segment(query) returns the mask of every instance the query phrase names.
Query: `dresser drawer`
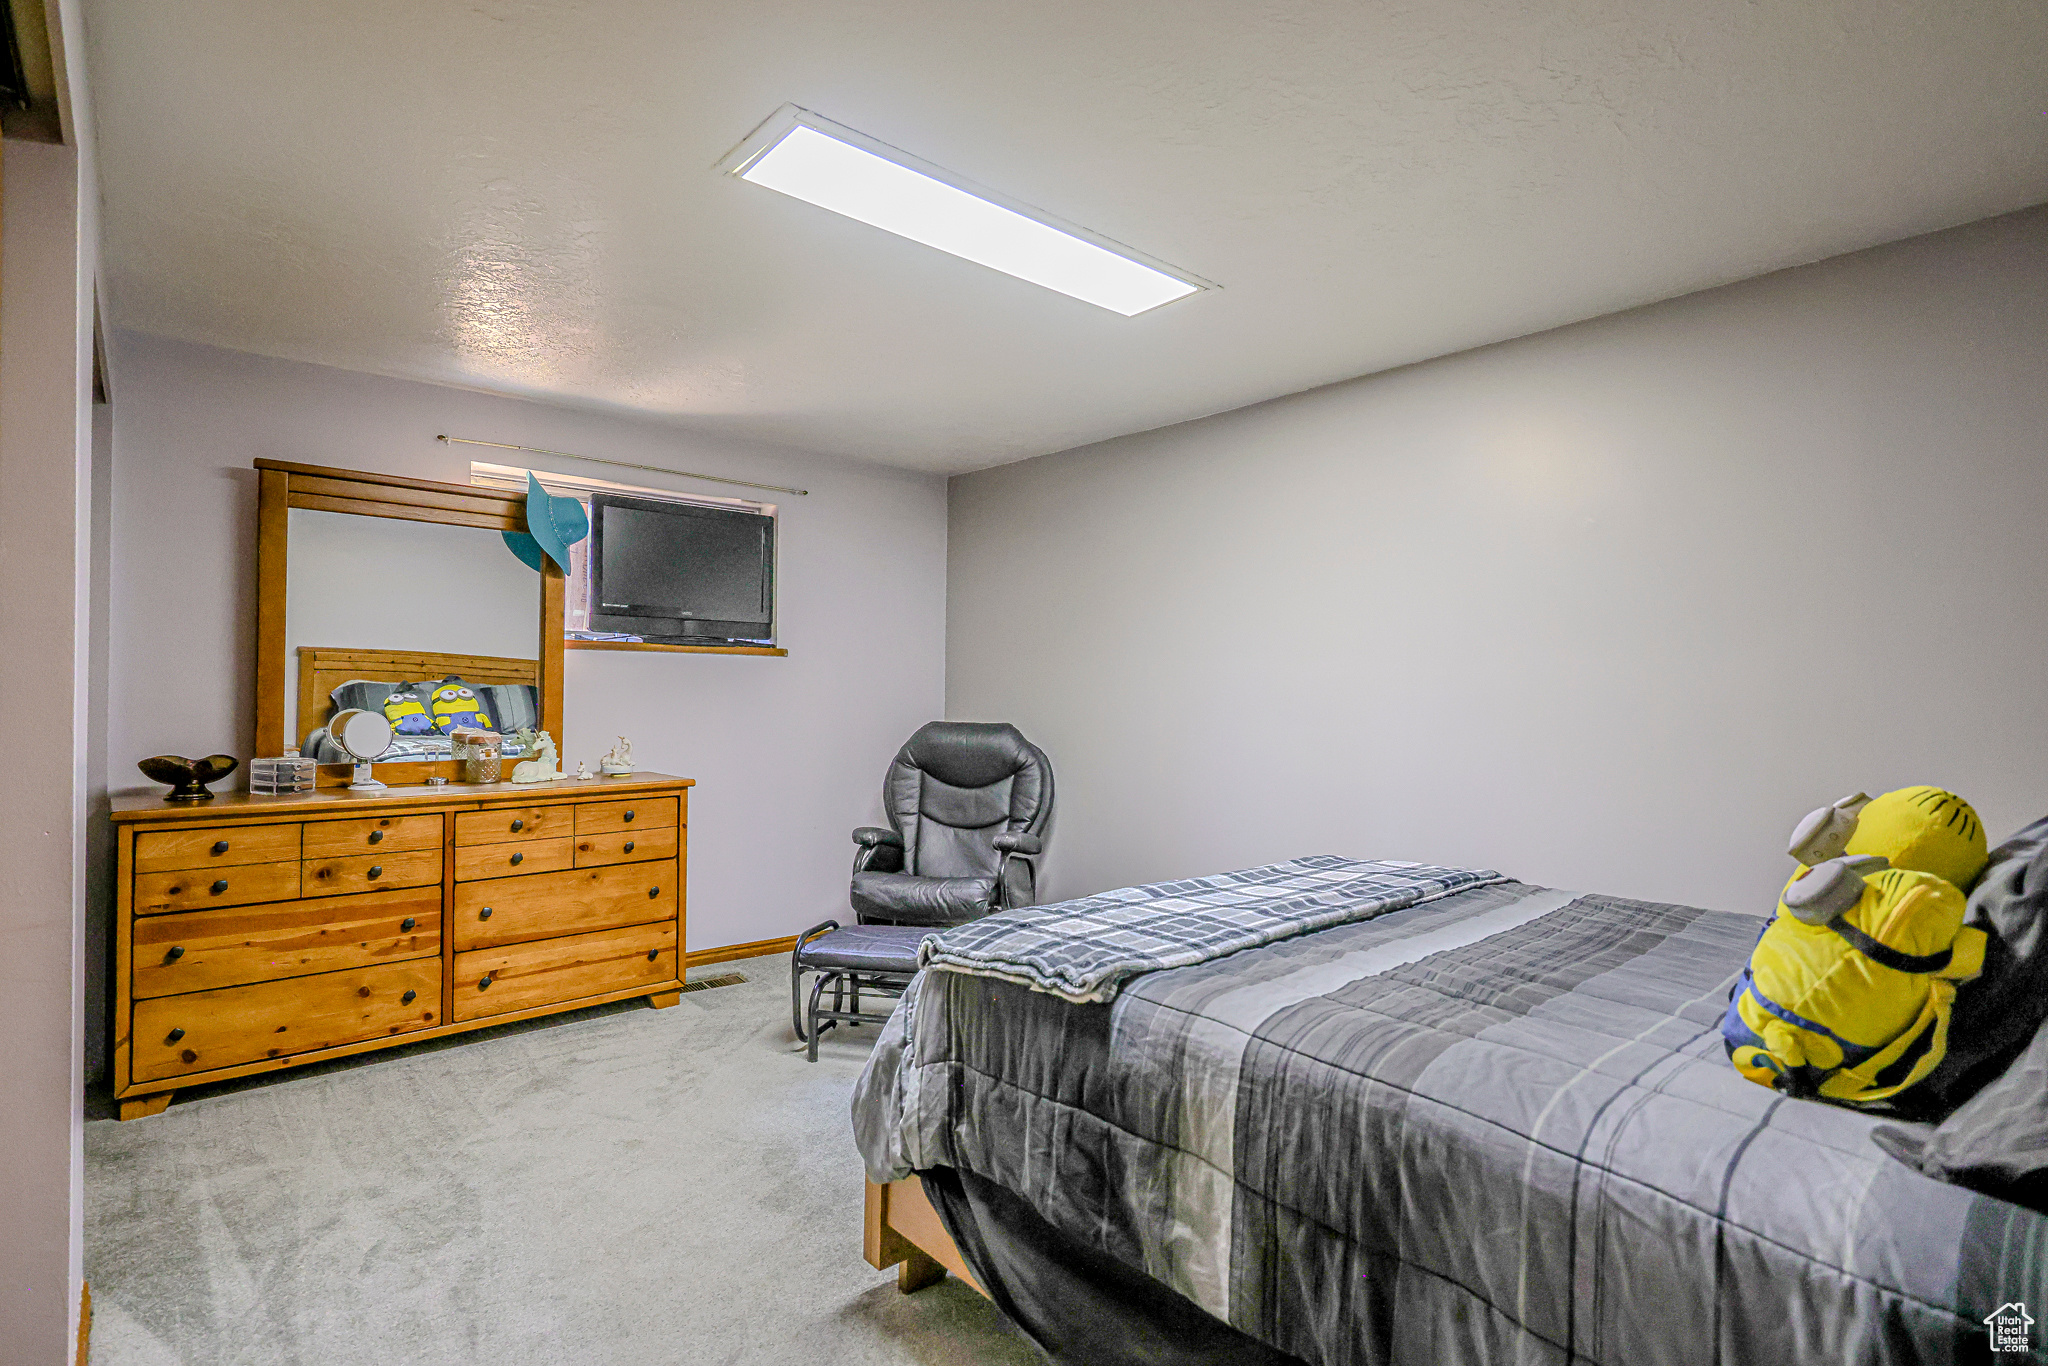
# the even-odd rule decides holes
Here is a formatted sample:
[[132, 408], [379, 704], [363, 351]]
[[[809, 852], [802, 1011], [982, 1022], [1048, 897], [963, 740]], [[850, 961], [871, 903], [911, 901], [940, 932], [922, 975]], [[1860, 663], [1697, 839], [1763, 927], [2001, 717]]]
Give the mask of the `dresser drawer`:
[[581, 804], [575, 807], [575, 834], [600, 834], [635, 829], [677, 826], [679, 819], [679, 802], [674, 796]]
[[455, 890], [455, 910], [450, 932], [456, 950], [466, 950], [677, 917], [678, 865], [673, 859], [458, 884]]
[[436, 847], [425, 851], [401, 851], [390, 854], [380, 853], [304, 861], [303, 866], [302, 893], [307, 896], [322, 896], [361, 892], [386, 887], [408, 887], [438, 884], [442, 877], [442, 851]]
[[194, 869], [175, 872], [139, 873], [134, 878], [134, 911], [141, 915], [294, 899], [301, 894], [301, 863], [296, 861]]
[[673, 920], [457, 954], [454, 961], [453, 1019], [460, 1021], [564, 1002], [608, 992], [677, 981], [679, 966], [676, 924]]
[[132, 1077], [135, 1082], [152, 1081], [429, 1028], [439, 1023], [440, 959], [422, 958], [405, 962], [138, 1001], [133, 1008]]
[[440, 953], [440, 889], [428, 888], [284, 902], [247, 908], [196, 911], [152, 917], [136, 922], [133, 941], [132, 997], [141, 999], [366, 966]]
[[574, 806], [562, 805], [500, 808], [484, 811], [458, 813], [456, 817], [456, 845], [461, 846], [568, 836], [574, 833]]
[[357, 854], [423, 850], [440, 847], [443, 836], [443, 816], [436, 814], [397, 816], [345, 821], [309, 822], [304, 827], [302, 858], [313, 859]]
[[584, 835], [574, 841], [576, 867], [583, 867], [671, 858], [677, 854], [679, 830], [675, 827]]
[[458, 848], [456, 852], [456, 877], [458, 882], [544, 872], [570, 868], [575, 864], [575, 840], [565, 836], [506, 844], [478, 845]]
[[150, 831], [137, 835], [134, 850], [134, 870], [141, 873], [296, 860], [301, 857], [301, 826], [297, 823]]

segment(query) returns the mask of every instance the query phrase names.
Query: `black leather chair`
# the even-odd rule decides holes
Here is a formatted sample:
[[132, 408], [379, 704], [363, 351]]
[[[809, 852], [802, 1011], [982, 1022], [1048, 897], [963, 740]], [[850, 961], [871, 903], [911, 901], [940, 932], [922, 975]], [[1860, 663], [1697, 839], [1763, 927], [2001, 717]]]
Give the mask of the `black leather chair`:
[[[884, 805], [891, 826], [857, 828], [850, 900], [857, 922], [849, 927], [830, 919], [800, 935], [792, 964], [792, 1023], [815, 1061], [819, 1033], [840, 1023], [883, 1023], [888, 1016], [861, 1011], [862, 991], [895, 998], [915, 972], [918, 946], [930, 931], [1036, 901], [1036, 865], [1053, 805], [1053, 775], [1047, 756], [1008, 723], [934, 722], [922, 726], [898, 752], [884, 781]], [[817, 973], [806, 1009], [803, 997], [803, 975]], [[833, 988], [832, 1005], [822, 1005], [825, 987]]]

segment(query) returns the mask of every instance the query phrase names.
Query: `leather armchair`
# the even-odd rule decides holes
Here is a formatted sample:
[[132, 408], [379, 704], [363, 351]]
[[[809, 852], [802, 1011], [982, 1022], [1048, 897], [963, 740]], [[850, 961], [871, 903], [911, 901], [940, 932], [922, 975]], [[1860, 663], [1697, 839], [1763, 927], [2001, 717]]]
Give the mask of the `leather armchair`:
[[861, 923], [933, 926], [956, 924], [1004, 909], [1036, 903], [1036, 860], [1042, 853], [1053, 802], [1053, 776], [1047, 756], [1006, 723], [932, 722], [921, 728], [898, 752], [885, 778], [884, 797], [890, 828], [863, 827], [852, 832], [857, 847], [849, 899]]

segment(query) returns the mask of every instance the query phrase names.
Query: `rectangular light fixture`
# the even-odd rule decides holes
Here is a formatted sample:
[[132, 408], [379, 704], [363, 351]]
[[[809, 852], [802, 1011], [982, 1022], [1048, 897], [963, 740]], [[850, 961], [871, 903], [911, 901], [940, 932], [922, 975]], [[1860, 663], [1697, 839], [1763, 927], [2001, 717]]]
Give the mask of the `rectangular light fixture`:
[[1133, 316], [1213, 286], [1092, 233], [995, 194], [889, 146], [795, 106], [784, 106], [717, 165], [725, 173], [1126, 316]]

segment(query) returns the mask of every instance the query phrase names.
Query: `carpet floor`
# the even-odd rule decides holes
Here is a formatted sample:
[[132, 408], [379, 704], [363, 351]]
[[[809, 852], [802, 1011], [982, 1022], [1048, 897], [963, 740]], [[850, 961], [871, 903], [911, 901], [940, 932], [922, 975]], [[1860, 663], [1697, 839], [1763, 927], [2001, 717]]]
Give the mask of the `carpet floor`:
[[611, 1363], [1042, 1364], [1045, 1359], [984, 1300], [954, 1279], [908, 1297], [861, 1259], [862, 1174], [847, 1116], [851, 1089], [876, 1032], [872, 1027], [828, 1034], [818, 1064], [808, 1064], [789, 1031], [785, 956], [717, 966], [751, 980], [686, 995], [660, 1012], [638, 1001], [188, 1093], [157, 1118], [86, 1126], [86, 1258], [95, 1311], [93, 1366], [397, 1366], [401, 1363], [607, 1366]]

